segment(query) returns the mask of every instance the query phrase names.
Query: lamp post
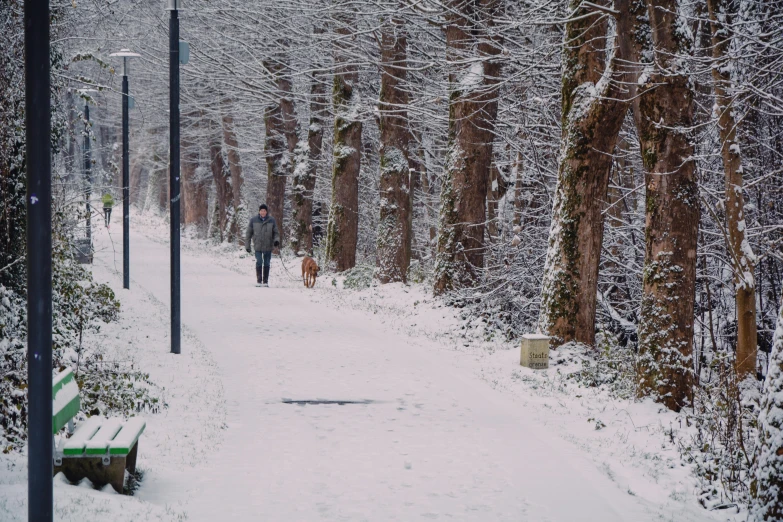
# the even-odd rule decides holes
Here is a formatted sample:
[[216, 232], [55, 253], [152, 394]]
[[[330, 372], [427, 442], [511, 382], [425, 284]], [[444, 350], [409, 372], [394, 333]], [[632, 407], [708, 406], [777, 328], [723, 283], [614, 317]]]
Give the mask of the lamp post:
[[85, 194], [86, 208], [86, 236], [88, 243], [88, 248], [92, 249], [91, 234], [91, 208], [90, 203], [92, 178], [91, 177], [91, 161], [90, 138], [89, 104], [85, 101], [84, 113], [85, 121], [85, 130], [83, 152], [84, 150], [84, 172], [86, 184]]
[[123, 62], [122, 75], [122, 170], [123, 227], [123, 288], [129, 289], [129, 204], [130, 200], [129, 193], [129, 105], [128, 84], [129, 58], [142, 56], [127, 49], [122, 50], [109, 56], [122, 57]]
[[92, 89], [81, 89], [77, 91], [85, 100], [84, 110], [85, 128], [83, 151], [83, 165], [85, 185], [86, 226], [86, 237], [90, 256], [92, 255], [91, 228], [91, 216], [92, 210], [90, 202], [91, 197], [92, 181], [91, 170], [92, 166], [91, 149], [90, 132], [89, 97], [91, 93], [99, 91]]
[[52, 375], [52, 280], [51, 179], [50, 51], [49, 0], [25, 0], [24, 5], [24, 29], [26, 165], [27, 261], [28, 407], [28, 521], [33, 522], [52, 522], [53, 512]]
[[167, 8], [170, 12], [169, 32], [170, 74], [170, 169], [169, 177], [170, 187], [170, 238], [171, 316], [171, 353], [181, 354], [181, 313], [180, 306], [181, 302], [180, 273], [180, 133], [179, 82], [180, 78], [179, 73], [180, 55], [179, 48], [179, 20], [178, 13], [181, 6], [181, 0], [168, 0]]

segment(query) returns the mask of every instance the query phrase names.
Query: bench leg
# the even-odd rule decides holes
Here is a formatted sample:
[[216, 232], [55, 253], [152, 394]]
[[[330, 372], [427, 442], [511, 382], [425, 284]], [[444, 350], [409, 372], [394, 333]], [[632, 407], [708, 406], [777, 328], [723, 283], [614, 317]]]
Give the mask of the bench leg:
[[139, 442], [138, 440], [126, 458], [126, 468], [129, 473], [134, 473], [136, 469], [136, 462]]
[[84, 478], [88, 478], [96, 487], [102, 487], [110, 483], [117, 493], [122, 494], [124, 485], [124, 476], [126, 465], [126, 457], [112, 457], [109, 466], [103, 465], [101, 457], [93, 458], [64, 458], [61, 467], [56, 468], [57, 472], [62, 471], [70, 482], [76, 483]]
[[126, 457], [113, 457], [110, 464], [108, 467], [110, 482], [114, 490], [118, 493], [123, 494], [125, 478], [126, 461]]

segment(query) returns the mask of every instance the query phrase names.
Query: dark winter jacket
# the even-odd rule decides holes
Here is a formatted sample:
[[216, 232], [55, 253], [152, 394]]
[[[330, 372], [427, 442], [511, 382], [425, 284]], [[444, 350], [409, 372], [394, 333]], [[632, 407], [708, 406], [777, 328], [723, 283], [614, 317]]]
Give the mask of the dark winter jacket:
[[245, 236], [245, 242], [246, 248], [250, 248], [252, 238], [252, 248], [256, 251], [272, 251], [274, 247], [274, 243], [280, 241], [280, 236], [276, 222], [272, 216], [268, 216], [263, 220], [257, 215], [251, 219], [248, 225]]

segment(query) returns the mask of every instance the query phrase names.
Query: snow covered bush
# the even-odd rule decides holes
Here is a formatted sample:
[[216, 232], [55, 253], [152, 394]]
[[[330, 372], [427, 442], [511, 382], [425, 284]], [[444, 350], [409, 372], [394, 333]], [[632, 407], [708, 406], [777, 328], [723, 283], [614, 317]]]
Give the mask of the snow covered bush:
[[755, 480], [750, 489], [754, 497], [749, 522], [763, 522], [783, 520], [783, 305], [781, 305], [774, 337], [773, 347], [770, 356], [769, 369], [765, 384], [759, 418], [757, 466]]
[[703, 370], [700, 386], [694, 388], [694, 407], [681, 411], [684, 426], [689, 426], [678, 439], [678, 445], [683, 461], [693, 465], [693, 471], [699, 482], [698, 499], [704, 508], [714, 509], [731, 504], [746, 506], [750, 499], [749, 488], [755, 444], [758, 411], [759, 383], [752, 378], [737, 384], [732, 359], [726, 353], [714, 358], [708, 367]]
[[358, 265], [342, 273], [345, 277], [344, 284], [344, 288], [356, 290], [367, 288], [372, 284], [375, 267], [368, 265]]
[[[78, 380], [83, 389], [83, 412], [126, 415], [143, 408], [157, 410], [158, 400], [151, 391], [147, 375], [119, 364], [108, 365], [98, 343], [85, 341], [99, 332], [102, 324], [116, 321], [119, 316], [119, 304], [110, 288], [93, 280], [92, 274], [73, 259], [73, 245], [76, 229], [83, 220], [83, 194], [78, 191], [79, 184], [68, 178], [68, 167], [57, 159], [65, 146], [68, 129], [64, 99], [66, 91], [64, 70], [67, 66], [62, 53], [62, 34], [72, 20], [70, 6], [53, 8], [51, 65], [53, 73], [52, 94], [52, 151], [54, 156], [52, 225], [53, 373], [70, 366], [78, 372]], [[0, 446], [4, 452], [22, 448], [27, 435], [27, 372], [26, 263], [25, 148], [23, 32], [22, 3], [14, 1], [0, 3], [0, 26], [9, 37], [0, 50], [0, 188]]]
[[[78, 214], [78, 205], [63, 205], [54, 213], [53, 286], [53, 365], [56, 373], [69, 365], [74, 371], [81, 390], [82, 412], [92, 415], [111, 415], [122, 416], [141, 411], [158, 411], [161, 403], [147, 374], [134, 368], [130, 362], [117, 361], [109, 357], [99, 335], [102, 325], [118, 321], [120, 314], [120, 304], [110, 286], [94, 282], [91, 273], [75, 260], [73, 253], [74, 230], [67, 219]], [[85, 339], [90, 333], [93, 337], [89, 343]], [[60, 195], [60, 201], [69, 199], [64, 195]]]
[[[582, 369], [568, 376], [576, 382], [587, 387], [606, 387], [612, 396], [624, 400], [632, 399], [636, 396], [635, 365], [635, 356], [634, 352], [618, 345], [616, 339], [609, 335], [598, 335], [599, 350], [595, 351], [587, 347], [583, 347], [587, 356], [582, 359]], [[563, 345], [559, 350], [569, 345]]]
[[22, 444], [26, 436], [27, 373], [26, 354], [26, 315], [25, 304], [22, 298], [8, 288], [0, 285], [0, 373], [2, 377], [0, 381], [0, 447], [5, 453]]

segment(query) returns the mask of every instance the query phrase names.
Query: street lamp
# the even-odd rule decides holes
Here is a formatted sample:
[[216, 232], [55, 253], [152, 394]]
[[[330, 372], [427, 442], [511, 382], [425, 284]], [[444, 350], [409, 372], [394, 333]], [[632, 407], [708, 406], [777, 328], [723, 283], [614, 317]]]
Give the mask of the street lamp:
[[122, 72], [123, 76], [122, 81], [122, 162], [123, 166], [122, 179], [123, 211], [123, 288], [129, 289], [129, 204], [130, 200], [129, 193], [129, 108], [128, 82], [129, 62], [130, 58], [142, 56], [140, 54], [134, 53], [127, 49], [123, 49], [118, 52], [110, 54], [113, 57], [122, 57], [123, 63]]
[[32, 522], [52, 522], [53, 514], [52, 373], [52, 273], [51, 178], [50, 23], [49, 0], [26, 0], [24, 4], [25, 122], [26, 141], [25, 150], [27, 187], [26, 194], [27, 287], [28, 401], [28, 520]]
[[90, 130], [89, 101], [91, 93], [98, 92], [96, 89], [81, 89], [77, 91], [81, 97], [85, 100], [84, 110], [85, 126], [85, 130], [83, 150], [83, 166], [85, 182], [85, 199], [87, 216], [86, 217], [86, 236], [87, 250], [86, 254], [91, 258], [92, 254], [91, 229], [91, 213], [92, 211], [90, 202], [92, 185], [92, 180], [91, 171], [92, 165], [90, 135]]
[[170, 69], [170, 166], [169, 180], [170, 186], [170, 258], [171, 266], [170, 270], [171, 284], [171, 353], [181, 354], [181, 313], [180, 306], [181, 302], [180, 273], [180, 109], [179, 105], [180, 89], [180, 78], [179, 71], [180, 59], [179, 20], [178, 13], [182, 5], [182, 0], [167, 0], [167, 8], [170, 12], [169, 35]]

